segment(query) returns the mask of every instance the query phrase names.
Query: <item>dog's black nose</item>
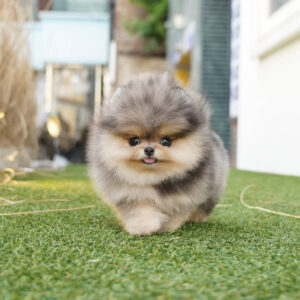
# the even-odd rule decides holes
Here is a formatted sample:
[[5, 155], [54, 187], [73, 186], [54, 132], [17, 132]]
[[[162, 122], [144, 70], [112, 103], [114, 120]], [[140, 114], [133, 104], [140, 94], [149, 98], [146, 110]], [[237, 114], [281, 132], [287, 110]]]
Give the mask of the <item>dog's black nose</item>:
[[145, 154], [150, 157], [151, 156], [154, 154], [154, 148], [152, 147], [146, 147], [144, 150]]

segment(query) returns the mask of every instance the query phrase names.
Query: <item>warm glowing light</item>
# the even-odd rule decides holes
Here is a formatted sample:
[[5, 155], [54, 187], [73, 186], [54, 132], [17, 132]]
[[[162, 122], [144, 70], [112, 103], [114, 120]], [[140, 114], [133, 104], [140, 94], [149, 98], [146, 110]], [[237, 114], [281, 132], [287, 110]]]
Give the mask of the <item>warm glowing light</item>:
[[5, 113], [4, 112], [0, 112], [0, 120], [5, 117]]
[[60, 137], [59, 136], [61, 132], [61, 123], [58, 117], [54, 116], [50, 116], [47, 122], [47, 129], [50, 135], [54, 138]]

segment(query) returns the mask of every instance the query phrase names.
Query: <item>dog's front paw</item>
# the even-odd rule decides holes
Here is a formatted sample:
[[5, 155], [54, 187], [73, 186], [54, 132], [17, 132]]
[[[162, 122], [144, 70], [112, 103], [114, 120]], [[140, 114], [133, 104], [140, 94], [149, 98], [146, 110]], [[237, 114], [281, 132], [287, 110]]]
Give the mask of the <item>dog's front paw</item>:
[[133, 235], [150, 235], [159, 231], [161, 227], [161, 220], [158, 218], [154, 218], [150, 219], [141, 217], [135, 217], [135, 218], [128, 219], [126, 225], [125, 223], [125, 228], [127, 232]]
[[187, 222], [196, 222], [194, 223], [206, 222], [208, 216], [207, 215], [203, 210], [199, 209], [198, 210], [191, 212], [189, 216], [188, 217]]

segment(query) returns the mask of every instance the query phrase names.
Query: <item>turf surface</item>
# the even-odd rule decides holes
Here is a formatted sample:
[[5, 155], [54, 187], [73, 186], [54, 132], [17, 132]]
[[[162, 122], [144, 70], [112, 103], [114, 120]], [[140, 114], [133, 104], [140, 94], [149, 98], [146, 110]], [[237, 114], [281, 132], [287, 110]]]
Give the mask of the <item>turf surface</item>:
[[10, 206], [0, 206], [0, 213], [22, 211], [72, 207], [96, 204], [95, 208], [85, 210], [4, 217], [0, 217], [0, 299], [242, 299], [300, 299], [300, 220], [281, 216], [277, 216], [245, 208], [239, 203], [239, 196], [243, 188], [249, 184], [257, 185], [258, 191], [249, 190], [245, 196], [246, 203], [300, 215], [300, 178], [262, 174], [232, 170], [229, 177], [227, 190], [221, 204], [233, 204], [228, 207], [217, 207], [206, 224], [188, 224], [174, 233], [164, 233], [149, 237], [134, 237], [124, 233], [110, 210], [98, 200], [86, 175], [86, 168], [82, 166], [71, 166], [66, 171], [58, 172], [31, 174], [18, 178], [18, 184], [0, 185], [0, 196], [13, 200], [67, 198], [71, 202], [32, 203]]

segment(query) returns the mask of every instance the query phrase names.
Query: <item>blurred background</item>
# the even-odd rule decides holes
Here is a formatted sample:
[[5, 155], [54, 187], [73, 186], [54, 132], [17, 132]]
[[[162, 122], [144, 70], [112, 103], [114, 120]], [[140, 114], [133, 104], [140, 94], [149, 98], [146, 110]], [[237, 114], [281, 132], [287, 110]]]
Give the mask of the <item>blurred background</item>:
[[231, 166], [248, 170], [300, 176], [300, 0], [290, 0], [113, 0], [0, 0], [0, 181], [8, 181], [16, 168], [29, 171], [38, 168], [62, 168], [70, 163], [84, 163], [86, 159], [85, 148], [89, 124], [116, 87], [123, 84], [137, 74], [152, 71], [170, 71], [185, 87], [195, 89], [203, 93], [211, 103], [213, 113], [211, 123], [214, 130], [221, 136], [230, 155]]

